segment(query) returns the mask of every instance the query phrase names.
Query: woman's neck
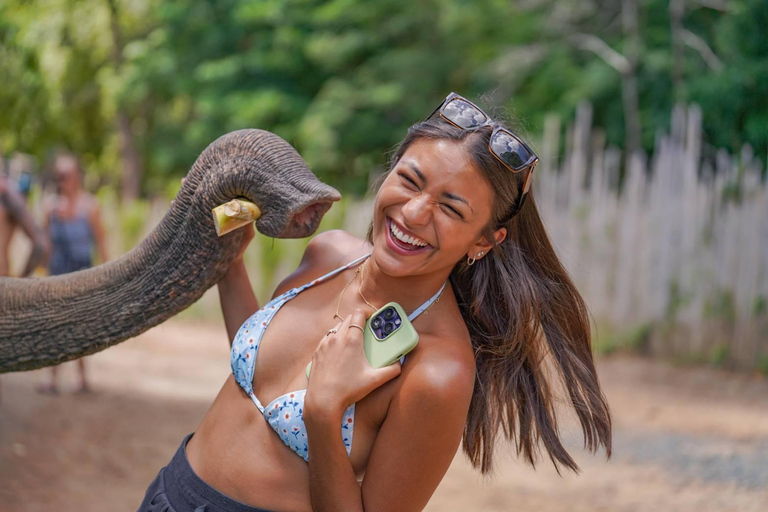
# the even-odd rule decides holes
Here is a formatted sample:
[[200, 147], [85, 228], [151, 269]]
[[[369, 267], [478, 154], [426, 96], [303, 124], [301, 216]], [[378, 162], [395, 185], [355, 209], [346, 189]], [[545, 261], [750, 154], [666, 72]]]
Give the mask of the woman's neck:
[[361, 269], [359, 292], [370, 304], [378, 309], [388, 302], [396, 302], [401, 305], [406, 312], [410, 314], [434, 295], [448, 278], [449, 273], [442, 274], [436, 273], [395, 277], [385, 274], [377, 265], [372, 256], [365, 260]]
[[72, 205], [76, 205], [80, 197], [81, 193], [81, 189], [77, 188], [76, 189], [65, 191], [59, 195], [64, 198], [68, 203]]

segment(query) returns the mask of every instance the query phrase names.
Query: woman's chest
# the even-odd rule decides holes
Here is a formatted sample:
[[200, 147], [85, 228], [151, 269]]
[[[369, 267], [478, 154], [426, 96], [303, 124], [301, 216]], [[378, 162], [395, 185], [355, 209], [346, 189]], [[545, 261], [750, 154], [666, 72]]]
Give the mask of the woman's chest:
[[305, 372], [305, 368], [312, 358], [313, 354], [326, 332], [338, 322], [332, 318], [335, 310], [322, 301], [318, 301], [314, 289], [307, 289], [281, 304], [275, 304], [274, 310], [268, 305], [260, 325], [261, 333], [254, 366], [253, 386], [258, 398], [265, 404], [286, 392], [306, 388], [308, 382]]
[[[265, 316], [263, 329], [254, 367], [253, 387], [255, 395], [265, 407], [274, 406], [274, 400], [290, 393], [307, 388], [306, 367], [327, 331], [341, 322], [333, 317], [336, 312], [336, 301], [327, 297], [327, 293], [307, 293], [316, 291], [308, 288], [277, 308], [275, 314]], [[355, 404], [354, 423], [344, 434], [352, 436], [351, 461], [356, 472], [362, 476], [380, 424], [385, 416], [392, 393], [392, 386], [385, 385]], [[339, 314], [343, 316], [346, 312], [342, 304]]]
[[81, 197], [74, 200], [59, 195], [53, 205], [52, 212], [53, 215], [62, 221], [71, 221], [77, 218], [86, 218], [88, 214], [88, 205]]

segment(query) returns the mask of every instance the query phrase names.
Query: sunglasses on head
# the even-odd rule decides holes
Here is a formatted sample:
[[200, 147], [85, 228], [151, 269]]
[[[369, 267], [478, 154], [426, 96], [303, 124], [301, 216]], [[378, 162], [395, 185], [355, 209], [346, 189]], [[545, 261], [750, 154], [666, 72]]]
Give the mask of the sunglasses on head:
[[512, 215], [520, 211], [531, 184], [533, 171], [539, 159], [528, 146], [515, 134], [498, 124], [473, 103], [452, 91], [443, 101], [425, 120], [429, 120], [437, 114], [452, 125], [464, 130], [475, 130], [487, 126], [492, 126], [493, 130], [488, 145], [490, 152], [513, 173], [524, 171], [522, 190], [517, 204]]

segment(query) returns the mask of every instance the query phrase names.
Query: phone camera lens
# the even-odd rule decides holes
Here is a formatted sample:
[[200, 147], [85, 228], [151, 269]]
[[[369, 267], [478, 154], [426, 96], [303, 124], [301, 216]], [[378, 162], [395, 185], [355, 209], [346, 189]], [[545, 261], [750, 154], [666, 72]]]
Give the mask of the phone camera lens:
[[383, 311], [382, 315], [385, 320], [390, 320], [394, 317], [396, 313], [394, 308], [390, 307]]
[[372, 320], [371, 325], [374, 329], [379, 329], [382, 325], [384, 323], [381, 317], [377, 316]]
[[388, 322], [386, 323], [385, 323], [382, 330], [386, 335], [390, 334], [394, 331], [395, 327], [394, 323]]

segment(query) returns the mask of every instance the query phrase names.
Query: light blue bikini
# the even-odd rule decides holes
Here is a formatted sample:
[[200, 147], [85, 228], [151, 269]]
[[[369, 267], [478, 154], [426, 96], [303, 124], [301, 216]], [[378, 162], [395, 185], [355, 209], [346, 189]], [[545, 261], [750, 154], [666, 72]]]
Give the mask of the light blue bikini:
[[[323, 282], [341, 272], [360, 263], [371, 255], [367, 254], [337, 269], [302, 286], [294, 288], [275, 298], [247, 319], [238, 331], [233, 341], [231, 352], [231, 367], [236, 380], [287, 446], [308, 461], [308, 451], [306, 431], [303, 419], [304, 400], [306, 389], [294, 391], [282, 395], [263, 407], [253, 391], [253, 382], [255, 363], [258, 347], [268, 325], [281, 306], [304, 290], [316, 284]], [[341, 435], [348, 454], [350, 454], [353, 436], [355, 404], [351, 404], [344, 413], [341, 428]], [[446, 286], [445, 282], [438, 292], [407, 317], [412, 321], [432, 304], [440, 295]]]

